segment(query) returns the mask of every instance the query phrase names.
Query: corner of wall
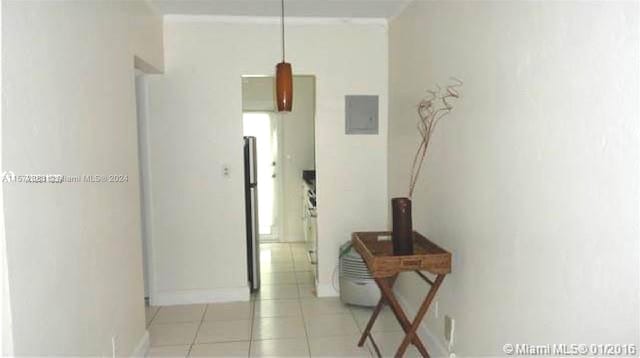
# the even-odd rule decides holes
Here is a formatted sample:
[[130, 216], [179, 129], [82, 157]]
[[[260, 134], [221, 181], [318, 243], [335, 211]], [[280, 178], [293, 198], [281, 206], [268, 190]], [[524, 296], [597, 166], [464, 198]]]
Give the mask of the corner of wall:
[[150, 347], [150, 338], [148, 330], [145, 330], [144, 334], [143, 335], [134, 349], [130, 357], [137, 357], [141, 358], [146, 357]]
[[129, 28], [129, 34], [136, 67], [147, 73], [162, 73], [164, 70], [164, 20], [149, 0], [145, 0], [140, 3], [134, 3], [130, 6], [131, 12]]
[[[0, 182], [0, 355], [5, 356], [13, 356], [13, 333], [11, 307], [8, 270], [5, 228], [5, 209], [3, 193], [4, 191], [4, 184]], [[3, 170], [2, 159], [3, 155], [2, 150], [2, 126], [0, 126], [0, 170]], [[0, 29], [2, 28], [3, 10], [3, 6], [4, 2], [0, 2]], [[0, 101], [0, 121], [2, 118], [2, 101]], [[2, 36], [0, 36], [0, 55], [2, 52]], [[0, 83], [2, 83], [2, 75], [3, 71], [0, 71]], [[4, 56], [0, 56], [0, 63], [4, 60]]]
[[388, 26], [390, 26], [393, 21], [394, 21], [403, 14], [406, 10], [415, 0], [403, 0], [403, 3], [396, 12], [396, 13], [389, 18], [387, 22]]

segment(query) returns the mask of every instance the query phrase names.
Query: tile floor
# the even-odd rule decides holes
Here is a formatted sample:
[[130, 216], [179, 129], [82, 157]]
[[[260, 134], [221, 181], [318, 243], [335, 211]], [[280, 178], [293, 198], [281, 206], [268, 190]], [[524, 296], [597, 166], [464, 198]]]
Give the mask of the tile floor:
[[[147, 307], [147, 323], [150, 334], [151, 347], [148, 357], [360, 357], [370, 357], [372, 351], [368, 344], [361, 348], [357, 347], [357, 341], [371, 314], [371, 309], [344, 305], [336, 298], [316, 298], [313, 289], [313, 277], [303, 243], [281, 244], [261, 244], [262, 289], [248, 302], [241, 302], [159, 307]], [[392, 356], [403, 337], [401, 328], [387, 307], [382, 313], [373, 329], [373, 335], [384, 356]], [[410, 346], [407, 356], [419, 356], [415, 348]]]

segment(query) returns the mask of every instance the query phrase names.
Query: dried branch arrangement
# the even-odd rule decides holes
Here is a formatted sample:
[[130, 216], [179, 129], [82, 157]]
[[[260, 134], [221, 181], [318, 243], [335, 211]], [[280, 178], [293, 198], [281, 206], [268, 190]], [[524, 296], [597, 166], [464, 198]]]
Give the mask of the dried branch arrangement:
[[418, 178], [427, 153], [428, 146], [432, 135], [439, 121], [453, 110], [453, 102], [460, 97], [459, 87], [463, 85], [462, 81], [452, 76], [452, 83], [443, 88], [437, 85], [435, 89], [427, 91], [427, 96], [420, 101], [418, 105], [417, 110], [419, 117], [417, 128], [421, 136], [421, 141], [414, 156], [412, 165], [408, 197], [411, 198]]

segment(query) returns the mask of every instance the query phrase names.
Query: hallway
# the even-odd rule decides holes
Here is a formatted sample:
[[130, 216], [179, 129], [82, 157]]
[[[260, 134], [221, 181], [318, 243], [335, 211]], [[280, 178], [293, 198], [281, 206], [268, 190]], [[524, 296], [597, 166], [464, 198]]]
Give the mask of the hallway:
[[[262, 275], [262, 288], [260, 293], [252, 295], [251, 302], [222, 303], [161, 307], [147, 307], [147, 321], [151, 338], [150, 357], [169, 356], [179, 357], [230, 356], [258, 357], [262, 356], [319, 357], [371, 357], [368, 345], [359, 350], [355, 345], [371, 313], [370, 309], [344, 305], [336, 298], [318, 298], [314, 297], [311, 267], [306, 260], [304, 244], [284, 244], [270, 243], [261, 245]], [[389, 357], [402, 339], [401, 329], [390, 311], [386, 308], [374, 327], [374, 337], [384, 355]], [[411, 346], [409, 356], [419, 356]]]

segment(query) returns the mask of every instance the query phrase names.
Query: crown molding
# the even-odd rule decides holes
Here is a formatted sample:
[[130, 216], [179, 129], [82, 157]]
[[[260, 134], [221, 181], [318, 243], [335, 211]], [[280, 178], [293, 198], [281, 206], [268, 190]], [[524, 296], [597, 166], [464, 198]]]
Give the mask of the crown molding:
[[[275, 24], [280, 25], [281, 21], [281, 17], [253, 16], [232, 16], [210, 15], [187, 15], [169, 14], [164, 16], [164, 22], [208, 22], [217, 23], [240, 24]], [[338, 24], [369, 25], [378, 25], [387, 27], [389, 21], [385, 18], [351, 18], [329, 17], [285, 17], [285, 23], [287, 26], [296, 25], [325, 25], [329, 24], [333, 25]]]
[[398, 10], [395, 14], [391, 15], [389, 18], [388, 23], [391, 23], [406, 11], [409, 6], [409, 5], [413, 4], [416, 0], [404, 0], [402, 4]]
[[403, 4], [400, 7], [396, 12], [396, 13], [389, 17], [388, 22], [389, 23], [390, 23], [396, 19], [404, 13], [405, 11], [415, 0], [403, 0]]

